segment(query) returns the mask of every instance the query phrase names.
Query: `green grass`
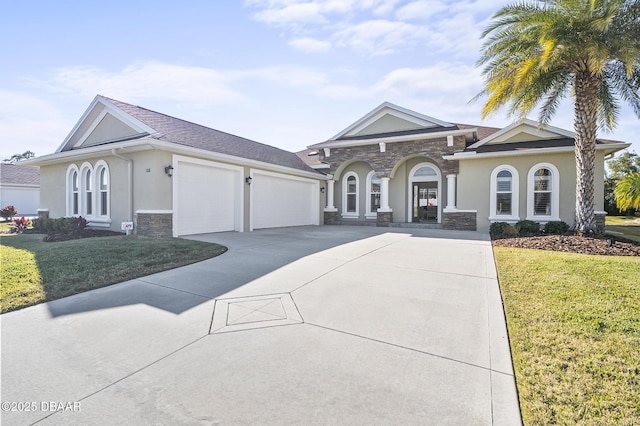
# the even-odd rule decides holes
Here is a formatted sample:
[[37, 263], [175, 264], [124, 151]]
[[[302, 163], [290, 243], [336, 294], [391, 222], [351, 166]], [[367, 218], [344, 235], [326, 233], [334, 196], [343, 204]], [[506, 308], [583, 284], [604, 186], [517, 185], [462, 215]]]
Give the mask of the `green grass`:
[[640, 242], [640, 218], [631, 216], [607, 216], [605, 230], [614, 232], [623, 233], [626, 238]]
[[9, 235], [0, 237], [0, 275], [2, 282], [0, 289], [0, 309], [2, 313], [53, 300], [120, 282], [204, 260], [224, 253], [227, 248], [215, 244], [172, 238], [152, 238], [119, 236], [81, 239], [61, 242], [42, 242], [42, 235], [30, 234], [28, 235]]
[[640, 307], [640, 257], [595, 256], [535, 250], [494, 247], [499, 277], [505, 308], [524, 425], [640, 425]]

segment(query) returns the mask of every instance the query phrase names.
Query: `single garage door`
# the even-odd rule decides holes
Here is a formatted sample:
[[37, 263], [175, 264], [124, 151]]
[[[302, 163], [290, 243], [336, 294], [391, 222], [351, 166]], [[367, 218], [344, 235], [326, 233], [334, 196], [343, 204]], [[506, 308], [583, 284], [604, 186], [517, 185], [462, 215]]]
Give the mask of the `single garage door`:
[[174, 195], [175, 207], [174, 205], [177, 235], [185, 235], [201, 233], [218, 232], [238, 230], [242, 219], [242, 213], [240, 193], [241, 189], [241, 171], [209, 162], [196, 163], [184, 161], [178, 161], [177, 169], [174, 175], [176, 190]]
[[318, 181], [275, 173], [252, 170], [251, 201], [252, 229], [293, 226], [312, 225], [319, 225], [319, 196], [318, 191], [319, 185]]

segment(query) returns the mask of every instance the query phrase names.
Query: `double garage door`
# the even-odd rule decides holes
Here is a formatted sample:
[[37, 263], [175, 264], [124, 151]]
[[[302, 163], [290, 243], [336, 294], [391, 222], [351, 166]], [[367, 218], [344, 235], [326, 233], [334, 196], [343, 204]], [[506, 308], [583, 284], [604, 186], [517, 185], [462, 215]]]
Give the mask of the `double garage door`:
[[251, 169], [249, 175], [252, 179], [250, 186], [245, 183], [244, 168], [220, 163], [175, 157], [174, 162], [174, 234], [179, 235], [231, 231], [247, 231], [255, 229], [290, 226], [315, 225], [319, 224], [319, 182], [315, 180]]

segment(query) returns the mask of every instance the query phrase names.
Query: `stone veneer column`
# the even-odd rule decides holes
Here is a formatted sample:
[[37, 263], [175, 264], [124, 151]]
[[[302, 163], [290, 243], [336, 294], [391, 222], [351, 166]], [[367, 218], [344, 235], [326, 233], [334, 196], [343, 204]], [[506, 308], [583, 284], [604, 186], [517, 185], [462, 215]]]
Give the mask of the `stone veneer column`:
[[381, 177], [381, 186], [380, 190], [381, 194], [380, 197], [381, 201], [381, 205], [377, 212], [391, 212], [392, 210], [389, 205], [389, 183], [390, 177]]
[[[334, 225], [338, 223], [338, 218], [337, 209], [334, 203], [334, 188], [335, 180], [329, 179], [327, 182], [327, 205], [324, 209], [324, 225]], [[332, 178], [332, 176], [329, 177]]]
[[380, 197], [381, 205], [377, 212], [377, 217], [376, 226], [383, 227], [388, 227], [392, 221], [392, 210], [389, 205], [389, 177], [382, 177], [381, 180], [380, 193]]
[[457, 174], [446, 174], [447, 182], [447, 201], [446, 210], [456, 210], [456, 180]]
[[327, 181], [327, 205], [324, 210], [325, 211], [337, 211], [334, 204], [334, 188], [335, 180], [331, 179]]

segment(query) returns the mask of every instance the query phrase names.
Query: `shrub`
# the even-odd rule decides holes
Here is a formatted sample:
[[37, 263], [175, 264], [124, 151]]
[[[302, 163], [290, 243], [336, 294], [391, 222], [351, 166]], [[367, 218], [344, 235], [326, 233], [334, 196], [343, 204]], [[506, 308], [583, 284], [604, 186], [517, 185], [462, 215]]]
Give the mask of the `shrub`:
[[552, 234], [561, 235], [566, 233], [569, 229], [569, 225], [563, 221], [553, 221], [547, 222], [544, 226], [544, 232], [548, 234]]
[[540, 223], [528, 220], [522, 220], [517, 222], [515, 226], [516, 229], [520, 235], [525, 235], [538, 234], [540, 231]]
[[9, 206], [5, 206], [1, 211], [0, 209], [0, 216], [4, 218], [5, 220], [10, 219], [14, 216], [18, 214], [18, 212], [13, 205], [7, 205]]
[[11, 228], [11, 232], [20, 234], [24, 232], [30, 225], [31, 227], [31, 221], [23, 216], [23, 217], [14, 220]]
[[518, 235], [518, 231], [515, 226], [511, 225], [509, 225], [504, 229], [503, 234], [504, 236], [513, 237]]
[[505, 230], [509, 225], [507, 222], [493, 222], [495, 223], [491, 223], [489, 233], [490, 231], [490, 235], [495, 236], [499, 236], [503, 235]]
[[46, 218], [40, 218], [33, 221], [33, 226], [36, 231], [49, 234], [54, 233], [66, 235], [81, 235], [89, 223], [87, 221], [84, 217], [70, 217], [68, 218], [58, 218], [54, 219]]

